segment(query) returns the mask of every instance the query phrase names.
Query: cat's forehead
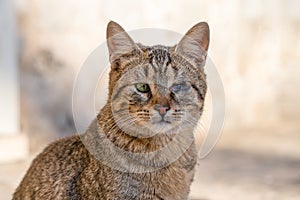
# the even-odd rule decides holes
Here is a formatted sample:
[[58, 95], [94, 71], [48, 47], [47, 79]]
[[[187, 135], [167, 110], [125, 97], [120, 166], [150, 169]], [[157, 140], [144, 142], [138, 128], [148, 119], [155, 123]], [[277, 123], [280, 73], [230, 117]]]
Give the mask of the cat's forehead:
[[190, 67], [188, 62], [182, 62], [174, 52], [175, 46], [171, 47], [161, 45], [149, 46], [145, 46], [141, 44], [137, 43], [137, 45], [143, 53], [142, 56], [139, 54], [131, 54], [133, 59], [123, 59], [123, 69], [126, 69], [121, 71], [122, 75], [120, 76], [122, 80], [121, 82], [134, 83], [144, 82], [149, 83], [153, 83], [167, 87], [170, 87], [173, 83], [190, 82], [191, 80], [191, 73], [195, 74], [194, 69]]
[[164, 64], [164, 63], [166, 60], [170, 62], [171, 60], [171, 54], [172, 48], [170, 47], [165, 46], [161, 45], [149, 46], [144, 46], [140, 44], [139, 45], [142, 50], [142, 51], [146, 51], [148, 55], [151, 59], [155, 59], [152, 61], [155, 61], [157, 63]]
[[178, 70], [178, 66], [172, 63], [173, 58], [172, 57], [172, 47], [168, 47], [160, 45], [152, 46], [151, 47], [147, 46], [143, 46], [140, 44], [138, 44], [140, 49], [147, 54], [147, 59], [141, 63], [138, 64], [130, 69], [125, 79], [130, 82], [142, 82], [153, 83], [168, 87], [170, 86], [175, 82], [183, 82], [184, 77], [184, 73], [182, 70]]
[[168, 52], [172, 50], [170, 49], [174, 48], [172, 47], [161, 45], [159, 45], [147, 46], [140, 43], [136, 43], [139, 48], [143, 50], [146, 50], [150, 52], [154, 52], [157, 51], [157, 54], [160, 50], [162, 54], [163, 52], [164, 54], [164, 51]]

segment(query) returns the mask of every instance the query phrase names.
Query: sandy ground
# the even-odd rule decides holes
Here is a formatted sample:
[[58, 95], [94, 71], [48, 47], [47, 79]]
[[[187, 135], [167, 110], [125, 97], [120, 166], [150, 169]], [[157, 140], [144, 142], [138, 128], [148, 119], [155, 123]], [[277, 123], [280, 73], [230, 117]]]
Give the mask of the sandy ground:
[[[268, 131], [252, 131], [244, 132], [224, 133], [212, 153], [207, 157], [199, 161], [196, 174], [191, 193], [191, 199], [196, 200], [219, 200], [236, 199], [251, 200], [255, 199], [270, 200], [300, 200], [300, 133], [294, 130], [285, 130], [280, 132]], [[24, 174], [30, 163], [32, 157], [27, 160], [9, 164], [0, 164], [0, 200], [8, 200]]]

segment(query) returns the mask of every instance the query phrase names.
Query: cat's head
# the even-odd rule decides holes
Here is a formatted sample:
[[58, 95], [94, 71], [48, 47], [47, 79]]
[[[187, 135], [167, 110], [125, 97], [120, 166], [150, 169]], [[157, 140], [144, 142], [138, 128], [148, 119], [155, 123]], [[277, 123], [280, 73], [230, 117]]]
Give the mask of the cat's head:
[[107, 43], [109, 51], [111, 66], [109, 88], [109, 101], [115, 121], [119, 127], [126, 132], [135, 136], [148, 137], [154, 134], [161, 133], [172, 133], [194, 127], [202, 114], [207, 86], [204, 72], [204, 68], [209, 42], [209, 28], [206, 22], [199, 23], [192, 27], [178, 43], [172, 47], [168, 47], [159, 45], [149, 47], [134, 42], [121, 26], [114, 22], [109, 22], [107, 29]]

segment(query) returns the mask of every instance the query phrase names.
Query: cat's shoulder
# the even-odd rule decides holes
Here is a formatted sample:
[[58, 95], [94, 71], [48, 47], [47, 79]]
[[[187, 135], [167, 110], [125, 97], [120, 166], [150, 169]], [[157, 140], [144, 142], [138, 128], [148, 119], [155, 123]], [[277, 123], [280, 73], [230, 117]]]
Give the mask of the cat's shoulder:
[[44, 148], [43, 152], [54, 152], [52, 151], [60, 150], [60, 151], [64, 150], [64, 152], [60, 152], [62, 153], [65, 153], [65, 151], [69, 152], [69, 151], [73, 151], [79, 148], [82, 148], [83, 146], [82, 141], [81, 143], [80, 136], [78, 135], [74, 135], [62, 138], [61, 138], [51, 143], [47, 146]]
[[14, 199], [26, 199], [23, 195], [31, 195], [31, 193], [35, 191], [37, 199], [51, 199], [50, 196], [55, 194], [50, 194], [49, 191], [56, 191], [52, 188], [66, 188], [67, 184], [75, 178], [76, 178], [78, 173], [85, 169], [85, 167], [89, 164], [90, 156], [88, 152], [81, 141], [79, 135], [75, 135], [69, 137], [63, 138], [53, 142], [46, 147], [32, 162], [26, 174], [21, 183], [17, 189], [14, 195]]
[[78, 135], [74, 135], [68, 137], [62, 138], [55, 141], [50, 144], [34, 159], [33, 163], [49, 163], [47, 164], [51, 165], [54, 163], [58, 163], [75, 162], [79, 160], [86, 159], [88, 159], [89, 154], [84, 145], [81, 141], [80, 137]]

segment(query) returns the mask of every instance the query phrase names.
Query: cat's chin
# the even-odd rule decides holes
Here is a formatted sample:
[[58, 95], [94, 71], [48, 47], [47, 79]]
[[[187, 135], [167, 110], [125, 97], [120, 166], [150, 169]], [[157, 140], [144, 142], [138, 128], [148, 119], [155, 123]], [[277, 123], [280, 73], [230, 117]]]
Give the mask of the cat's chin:
[[163, 130], [167, 130], [173, 127], [172, 123], [169, 121], [163, 120], [159, 120], [161, 121], [153, 122], [152, 124], [152, 128], [154, 129]]
[[175, 124], [169, 121], [165, 120], [159, 120], [161, 121], [152, 122], [151, 125], [151, 131], [155, 132], [157, 134], [172, 134], [176, 132], [178, 132], [178, 125]]
[[159, 121], [151, 123], [155, 126], [158, 126], [156, 125], [161, 126], [167, 126], [173, 124], [169, 121], [165, 120], [161, 120]]
[[136, 124], [125, 130], [122, 130], [127, 134], [135, 137], [142, 138], [149, 138], [163, 134], [171, 135], [178, 131], [178, 130], [171, 122], [167, 121], [157, 121], [159, 122], [154, 122], [141, 125], [140, 124], [138, 125]]

